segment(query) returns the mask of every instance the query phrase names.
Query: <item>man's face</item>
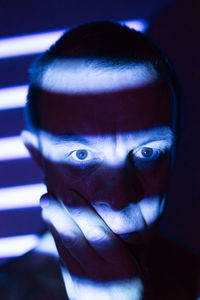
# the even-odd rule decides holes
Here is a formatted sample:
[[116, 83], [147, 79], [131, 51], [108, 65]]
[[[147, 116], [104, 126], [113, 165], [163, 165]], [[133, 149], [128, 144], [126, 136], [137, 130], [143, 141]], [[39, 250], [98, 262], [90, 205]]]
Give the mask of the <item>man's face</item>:
[[[48, 89], [48, 80], [43, 80], [43, 91], [40, 96], [39, 107], [41, 129], [39, 135], [46, 183], [49, 191], [58, 199], [67, 205], [71, 205], [67, 195], [72, 191], [78, 194], [89, 202], [108, 225], [114, 233], [118, 234], [123, 238], [129, 237], [136, 232], [142, 232], [155, 223], [161, 213], [167, 187], [170, 167], [170, 153], [173, 145], [171, 93], [167, 82], [159, 79], [157, 74], [150, 65], [136, 65], [136, 73], [129, 85], [120, 85], [120, 82], [126, 82], [121, 71], [108, 74], [103, 70], [91, 74], [85, 71], [81, 81], [81, 74], [77, 80], [79, 93], [76, 89], [76, 84], [70, 92], [62, 83], [59, 87]], [[49, 75], [51, 79], [58, 73], [58, 69], [53, 69], [53, 77]], [[107, 83], [108, 88], [105, 88], [105, 79]]]

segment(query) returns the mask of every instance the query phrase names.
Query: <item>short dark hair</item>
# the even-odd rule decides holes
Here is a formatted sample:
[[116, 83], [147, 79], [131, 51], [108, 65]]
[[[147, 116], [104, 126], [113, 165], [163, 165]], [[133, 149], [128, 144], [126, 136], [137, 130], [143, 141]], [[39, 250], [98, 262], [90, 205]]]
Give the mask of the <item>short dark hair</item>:
[[102, 22], [95, 22], [81, 25], [73, 28], [64, 33], [62, 37], [35, 61], [31, 67], [29, 72], [30, 78], [30, 83], [25, 111], [25, 117], [27, 128], [30, 130], [37, 130], [39, 127], [38, 100], [41, 89], [36, 83], [34, 78], [40, 78], [42, 75], [42, 70], [41, 66], [46, 66], [58, 58], [79, 58], [83, 57], [88, 60], [92, 59], [103, 58], [109, 61], [124, 60], [127, 62], [132, 62], [141, 63], [150, 62], [162, 78], [166, 78], [170, 84], [174, 100], [173, 101], [173, 105], [175, 117], [175, 123], [176, 131], [180, 130], [180, 104], [181, 94], [174, 70], [171, 63], [165, 54], [145, 35], [118, 23], [104, 21]]

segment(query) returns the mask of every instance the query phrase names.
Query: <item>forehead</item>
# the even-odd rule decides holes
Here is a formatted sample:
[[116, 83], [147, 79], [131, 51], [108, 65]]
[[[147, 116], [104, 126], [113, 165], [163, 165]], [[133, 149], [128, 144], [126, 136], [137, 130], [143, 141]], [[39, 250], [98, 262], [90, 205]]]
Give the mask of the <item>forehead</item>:
[[80, 67], [76, 66], [68, 68], [56, 65], [44, 73], [40, 85], [42, 89], [39, 98], [39, 107], [40, 125], [43, 130], [56, 134], [65, 134], [65, 132], [69, 132], [82, 135], [97, 135], [121, 132], [129, 132], [142, 130], [163, 125], [167, 125], [171, 124], [172, 113], [171, 92], [167, 81], [159, 79], [155, 70], [148, 64], [138, 64], [129, 68], [106, 68]]
[[158, 78], [158, 74], [150, 62], [140, 63], [126, 61], [118, 59], [114, 59], [110, 60], [106, 59], [73, 58], [68, 59], [57, 59], [48, 65], [43, 67], [42, 76], [40, 79], [40, 85], [45, 89], [49, 91], [67, 94], [93, 94], [119, 90], [142, 86], [148, 84], [155, 82]]

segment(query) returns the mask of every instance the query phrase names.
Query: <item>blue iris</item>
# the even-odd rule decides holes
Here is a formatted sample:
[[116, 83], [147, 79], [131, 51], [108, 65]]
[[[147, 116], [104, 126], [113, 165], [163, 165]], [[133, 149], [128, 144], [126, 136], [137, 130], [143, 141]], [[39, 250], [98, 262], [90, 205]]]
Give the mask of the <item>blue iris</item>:
[[79, 160], [83, 160], [87, 158], [88, 154], [87, 150], [81, 149], [82, 150], [77, 150], [76, 152], [76, 156]]
[[149, 147], [143, 147], [141, 151], [141, 156], [142, 154], [143, 158], [151, 160], [149, 159], [156, 159], [159, 155], [159, 151]]

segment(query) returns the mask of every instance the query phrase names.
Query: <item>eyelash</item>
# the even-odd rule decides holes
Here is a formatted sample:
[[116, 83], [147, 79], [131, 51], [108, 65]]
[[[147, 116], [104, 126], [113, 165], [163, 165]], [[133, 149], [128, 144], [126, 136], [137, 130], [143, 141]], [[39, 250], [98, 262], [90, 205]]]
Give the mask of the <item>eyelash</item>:
[[[143, 161], [155, 161], [159, 158], [161, 154], [166, 152], [166, 149], [160, 149], [151, 147], [143, 146], [136, 150], [131, 151], [134, 158]], [[146, 151], [147, 156], [145, 158], [144, 152], [142, 155], [142, 151]], [[148, 151], [150, 151], [149, 155], [148, 152]], [[151, 153], [152, 150], [152, 155]]]
[[[151, 147], [147, 145], [145, 146], [140, 146], [140, 147], [136, 149], [131, 151], [132, 159], [135, 160], [146, 163], [155, 162], [160, 158], [161, 154], [164, 154], [168, 149], [167, 147], [163, 147], [160, 149], [155, 147]], [[74, 164], [81, 165], [93, 163], [101, 160], [98, 154], [90, 150], [84, 149], [78, 149], [71, 152], [67, 155], [67, 159], [73, 161]], [[144, 154], [146, 153], [142, 153], [142, 151], [146, 151], [147, 156], [145, 158]], [[80, 155], [80, 157], [77, 156]], [[151, 153], [152, 150], [152, 155]]]
[[[85, 154], [87, 159], [88, 153], [90, 153], [88, 150], [84, 149], [78, 149], [80, 150], [76, 150], [71, 153], [71, 156], [75, 159], [73, 156], [76, 155], [77, 159], [84, 160], [84, 156]], [[79, 159], [77, 155], [78, 155], [79, 153], [80, 157]], [[82, 158], [81, 156], [82, 154]]]
[[[94, 152], [90, 150], [84, 149], [78, 149], [71, 152], [67, 155], [67, 159], [69, 160], [72, 159], [74, 164], [84, 164], [84, 162], [88, 164], [89, 162], [93, 162], [99, 159], [98, 155]], [[79, 154], [80, 154], [80, 157], [76, 156]], [[84, 155], [85, 154], [88, 156], [84, 157]], [[82, 155], [82, 159], [81, 157]]]

